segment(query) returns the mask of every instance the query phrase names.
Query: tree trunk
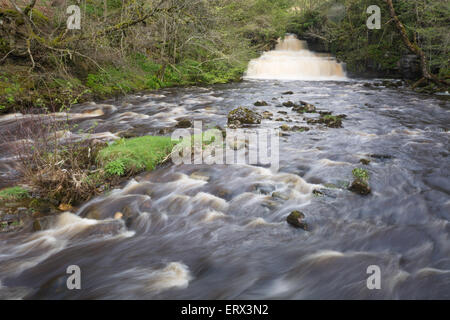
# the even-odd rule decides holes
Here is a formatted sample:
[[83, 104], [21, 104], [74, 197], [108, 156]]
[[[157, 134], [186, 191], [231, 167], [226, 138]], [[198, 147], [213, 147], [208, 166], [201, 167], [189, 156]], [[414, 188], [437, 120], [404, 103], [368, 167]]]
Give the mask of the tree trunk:
[[416, 85], [421, 82], [425, 79], [433, 82], [439, 85], [443, 85], [443, 84], [448, 86], [448, 83], [438, 79], [435, 75], [431, 74], [429, 70], [428, 65], [427, 59], [424, 53], [415, 41], [413, 44], [408, 37], [406, 30], [404, 26], [396, 14], [393, 4], [392, 0], [385, 0], [388, 6], [390, 13], [390, 15], [393, 20], [405, 46], [413, 53], [417, 55], [420, 59], [421, 68], [423, 79], [419, 80], [419, 81]]

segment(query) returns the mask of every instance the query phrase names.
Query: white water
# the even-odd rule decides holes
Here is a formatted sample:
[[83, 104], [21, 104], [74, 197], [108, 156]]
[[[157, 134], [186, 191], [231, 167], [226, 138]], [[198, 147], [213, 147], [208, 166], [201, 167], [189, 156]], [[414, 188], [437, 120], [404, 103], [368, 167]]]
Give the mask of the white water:
[[294, 35], [287, 35], [283, 40], [279, 39], [275, 50], [266, 52], [260, 57], [251, 61], [245, 76], [246, 79], [268, 79], [291, 80], [345, 80], [346, 76], [343, 65], [337, 62], [334, 58], [321, 54], [315, 53], [309, 50], [306, 41], [301, 41]]

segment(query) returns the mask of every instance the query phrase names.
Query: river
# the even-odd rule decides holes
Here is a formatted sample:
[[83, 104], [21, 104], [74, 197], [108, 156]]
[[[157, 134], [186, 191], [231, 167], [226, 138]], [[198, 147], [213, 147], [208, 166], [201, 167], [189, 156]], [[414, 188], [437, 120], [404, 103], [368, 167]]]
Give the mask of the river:
[[[257, 111], [270, 111], [275, 117], [263, 120], [260, 127], [277, 128], [284, 124], [305, 126], [304, 115], [278, 105], [287, 101], [307, 101], [320, 109], [347, 115], [341, 129], [316, 126], [307, 132], [292, 132], [280, 138], [280, 168], [275, 172], [263, 166], [239, 165], [165, 165], [152, 172], [139, 175], [120, 188], [90, 201], [73, 213], [62, 213], [47, 230], [31, 233], [0, 233], [0, 298], [63, 299], [415, 299], [428, 298], [450, 299], [450, 223], [449, 138], [450, 110], [448, 102], [433, 96], [415, 94], [406, 88], [393, 89], [363, 86], [370, 81], [354, 79], [310, 81], [304, 80], [248, 79], [244, 82], [203, 87], [175, 88], [128, 96], [120, 100], [78, 105], [70, 112], [87, 115], [86, 111], [103, 110], [74, 120], [81, 129], [88, 129], [96, 122], [94, 133], [112, 136], [122, 131], [138, 134], [169, 134], [179, 117], [203, 121], [203, 126], [226, 125], [228, 112], [238, 106], [247, 106]], [[352, 169], [363, 166], [369, 171], [372, 194], [362, 196], [338, 187], [352, 180]], [[66, 267], [78, 264], [82, 276], [82, 290], [68, 290]], [[296, 229], [286, 223], [286, 216], [293, 210], [304, 211], [310, 230]], [[367, 268], [373, 264], [381, 269], [381, 290], [367, 289]], [[4, 150], [0, 169], [5, 177], [12, 172], [10, 160]], [[124, 212], [133, 218], [123, 221], [113, 220], [115, 212]], [[254, 101], [266, 100], [269, 106], [253, 107]], [[372, 160], [365, 166], [359, 162], [362, 158]], [[271, 192], [278, 192], [283, 197], [271, 198]], [[312, 193], [318, 188], [325, 194], [317, 196]], [[4, 116], [0, 122], [9, 123]], [[282, 95], [291, 90], [293, 95]]]

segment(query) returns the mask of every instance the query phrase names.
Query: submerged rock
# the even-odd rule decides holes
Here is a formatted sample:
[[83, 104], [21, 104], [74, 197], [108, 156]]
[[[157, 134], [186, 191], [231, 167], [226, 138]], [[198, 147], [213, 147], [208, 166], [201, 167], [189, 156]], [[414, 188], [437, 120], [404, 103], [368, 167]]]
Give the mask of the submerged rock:
[[302, 212], [298, 211], [293, 211], [286, 219], [288, 223], [297, 228], [300, 228], [307, 231], [308, 227], [305, 221], [304, 222], [305, 216]]
[[231, 111], [228, 115], [228, 125], [232, 124], [238, 126], [242, 124], [260, 124], [261, 122], [262, 116], [259, 114], [247, 108], [243, 107], [239, 107]]
[[282, 93], [284, 95], [292, 95], [295, 93], [292, 91], [287, 91]]
[[46, 217], [37, 218], [33, 223], [33, 230], [36, 231], [40, 231], [48, 229], [54, 224], [57, 217], [58, 216], [44, 216]]
[[259, 183], [257, 184], [256, 184], [252, 187], [254, 191], [259, 192], [257, 193], [266, 194], [264, 195], [270, 194], [275, 190], [275, 186], [270, 184], [265, 184]]
[[272, 198], [284, 200], [289, 200], [289, 196], [280, 192], [273, 192], [272, 194]]

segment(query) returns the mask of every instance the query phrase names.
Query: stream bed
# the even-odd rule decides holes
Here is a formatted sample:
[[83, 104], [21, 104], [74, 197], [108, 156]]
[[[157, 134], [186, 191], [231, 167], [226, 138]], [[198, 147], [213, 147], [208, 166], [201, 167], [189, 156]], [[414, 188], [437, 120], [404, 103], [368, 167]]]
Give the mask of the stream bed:
[[[282, 124], [306, 126], [303, 115], [278, 105], [288, 101], [307, 101], [320, 109], [346, 115], [342, 128], [329, 128], [316, 125], [306, 132], [289, 132], [280, 138], [280, 167], [276, 173], [263, 166], [239, 165], [165, 165], [152, 172], [139, 175], [122, 187], [88, 202], [73, 213], [64, 213], [56, 217], [49, 228], [38, 232], [0, 233], [0, 298], [65, 299], [429, 299], [450, 299], [450, 215], [449, 144], [450, 106], [448, 101], [431, 96], [416, 94], [405, 88], [394, 89], [364, 86], [367, 81], [297, 81], [253, 80], [239, 83], [201, 87], [166, 89], [151, 93], [128, 96], [120, 100], [76, 105], [70, 112], [80, 115], [74, 120], [82, 130], [94, 127], [94, 135], [115, 138], [125, 132], [129, 135], [169, 135], [180, 117], [203, 121], [203, 126], [226, 126], [228, 112], [239, 106], [246, 106], [258, 112], [269, 111], [274, 117], [261, 121], [260, 128], [279, 128]], [[370, 172], [371, 195], [363, 196], [348, 191], [344, 186], [352, 181], [352, 170], [358, 166]], [[5, 182], [14, 172], [14, 162], [5, 148], [0, 153], [0, 175]], [[286, 222], [286, 218], [294, 209], [305, 213], [310, 230], [295, 229]], [[81, 290], [67, 290], [68, 265], [78, 265], [81, 270]], [[381, 269], [381, 290], [367, 289], [367, 268], [373, 264]], [[131, 219], [113, 220], [116, 212], [122, 212]], [[1, 117], [0, 128], [7, 128], [11, 120]], [[255, 107], [254, 102], [266, 100], [269, 106]], [[361, 159], [371, 160], [369, 165], [360, 164]], [[313, 190], [321, 190], [323, 194], [314, 194]]]

